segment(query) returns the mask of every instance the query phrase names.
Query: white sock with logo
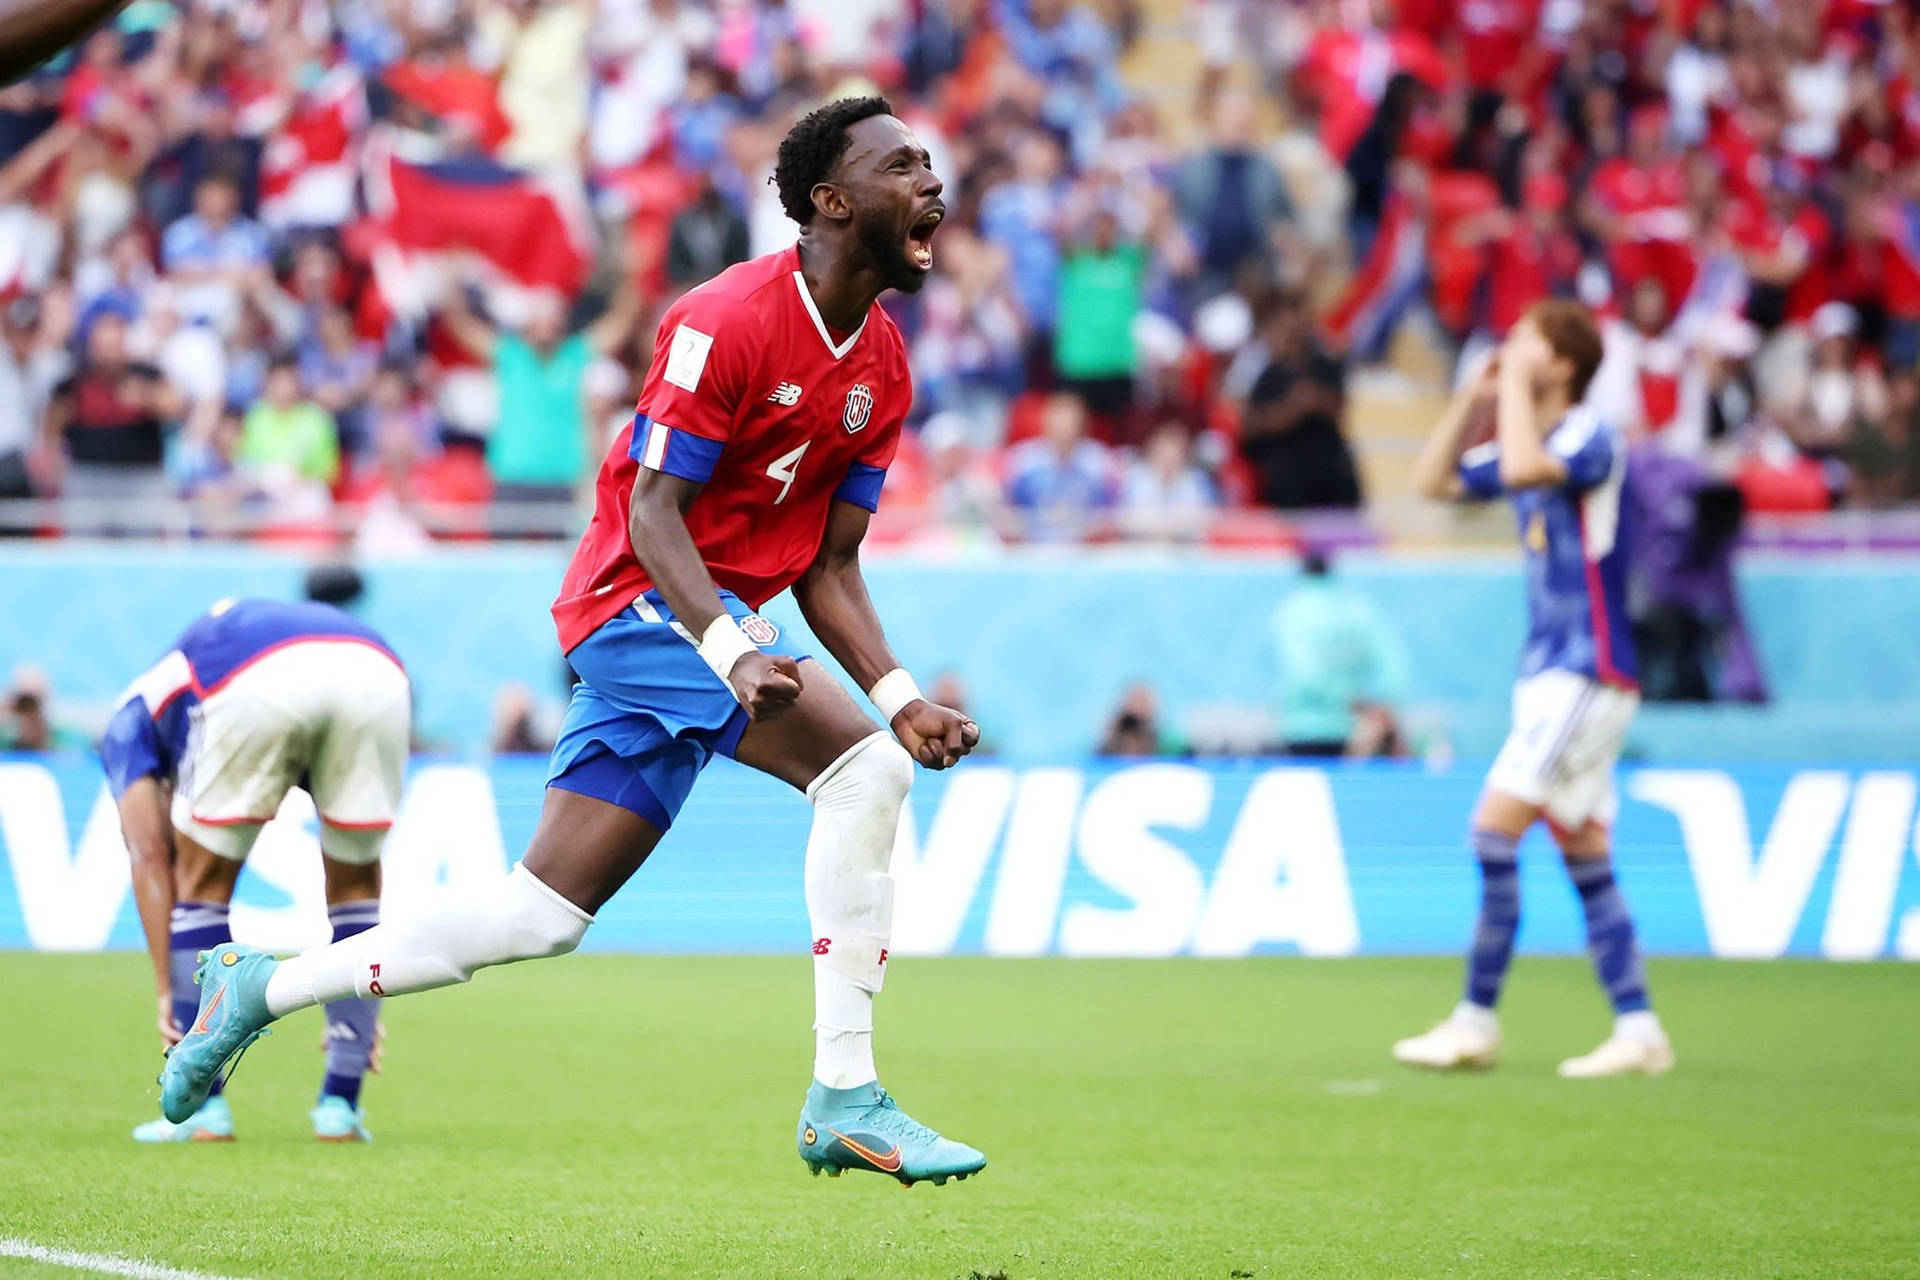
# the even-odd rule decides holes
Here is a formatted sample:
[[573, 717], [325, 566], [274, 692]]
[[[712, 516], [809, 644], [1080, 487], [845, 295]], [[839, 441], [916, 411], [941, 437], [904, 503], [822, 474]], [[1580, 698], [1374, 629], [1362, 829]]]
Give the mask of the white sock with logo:
[[468, 981], [479, 967], [562, 954], [575, 949], [593, 918], [539, 880], [520, 863], [511, 873], [476, 893], [451, 900], [423, 914], [384, 923], [335, 944], [310, 951], [281, 962], [269, 977], [264, 996], [270, 1011], [276, 1018], [301, 1008], [346, 998], [395, 996]]
[[805, 889], [813, 942], [816, 995], [814, 1077], [829, 1088], [852, 1088], [877, 1079], [872, 1050], [872, 1003], [882, 985], [892, 925], [894, 882], [888, 871], [902, 807], [912, 780], [912, 760], [887, 732], [877, 732], [848, 749], [806, 789], [816, 811], [806, 850]]

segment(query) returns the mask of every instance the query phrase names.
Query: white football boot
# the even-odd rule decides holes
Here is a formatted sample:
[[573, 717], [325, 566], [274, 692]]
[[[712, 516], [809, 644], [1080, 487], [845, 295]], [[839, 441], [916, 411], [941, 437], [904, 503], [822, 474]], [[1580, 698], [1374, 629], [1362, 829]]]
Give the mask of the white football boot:
[[1619, 1015], [1610, 1036], [1590, 1053], [1560, 1062], [1558, 1069], [1559, 1077], [1573, 1079], [1597, 1078], [1639, 1073], [1652, 1076], [1663, 1075], [1675, 1065], [1675, 1055], [1667, 1035], [1651, 1010]]
[[1499, 1058], [1500, 1039], [1497, 1019], [1494, 1011], [1463, 1001], [1440, 1023], [1426, 1033], [1397, 1042], [1393, 1047], [1393, 1056], [1402, 1063], [1437, 1070], [1447, 1070], [1467, 1068], [1484, 1069], [1494, 1066]]

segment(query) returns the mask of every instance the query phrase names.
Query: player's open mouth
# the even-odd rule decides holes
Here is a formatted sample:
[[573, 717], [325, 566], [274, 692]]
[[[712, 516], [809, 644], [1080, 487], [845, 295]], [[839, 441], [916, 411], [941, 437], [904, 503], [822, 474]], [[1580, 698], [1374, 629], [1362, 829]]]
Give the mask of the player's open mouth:
[[944, 218], [944, 206], [935, 206], [927, 210], [910, 228], [907, 238], [908, 255], [917, 268], [922, 271], [930, 270], [933, 260], [931, 242], [935, 232]]

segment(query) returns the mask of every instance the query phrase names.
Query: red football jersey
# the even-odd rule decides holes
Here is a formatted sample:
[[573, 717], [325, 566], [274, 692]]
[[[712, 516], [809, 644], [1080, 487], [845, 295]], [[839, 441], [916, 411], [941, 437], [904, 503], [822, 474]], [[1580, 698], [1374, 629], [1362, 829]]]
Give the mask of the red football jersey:
[[680, 298], [663, 317], [634, 421], [618, 435], [598, 475], [595, 512], [569, 566], [553, 611], [563, 651], [569, 651], [653, 584], [631, 547], [628, 504], [641, 465], [706, 485], [687, 512], [687, 527], [717, 585], [755, 608], [793, 583], [818, 555], [832, 502], [847, 501], [873, 511], [912, 398], [904, 343], [892, 321], [876, 303], [852, 334], [833, 334], [820, 317], [801, 275], [796, 247], [734, 266]]

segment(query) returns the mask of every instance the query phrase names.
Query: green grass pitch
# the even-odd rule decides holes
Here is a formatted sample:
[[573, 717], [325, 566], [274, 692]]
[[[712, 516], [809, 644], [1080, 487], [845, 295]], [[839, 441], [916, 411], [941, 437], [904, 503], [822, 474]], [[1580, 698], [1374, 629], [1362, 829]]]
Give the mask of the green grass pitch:
[[[236, 1144], [136, 1148], [126, 1131], [154, 1113], [152, 1009], [142, 957], [0, 955], [0, 1239], [128, 1257], [225, 1276], [558, 1276], [1095, 1277], [1920, 1275], [1920, 971], [1897, 966], [1660, 961], [1651, 976], [1681, 1062], [1666, 1080], [1559, 1082], [1554, 1063], [1597, 1042], [1607, 1019], [1581, 961], [1521, 958], [1506, 1006], [1507, 1060], [1482, 1076], [1429, 1077], [1396, 1067], [1386, 1046], [1442, 1014], [1454, 997], [1457, 965], [1438, 959], [1103, 962], [901, 959], [880, 1006], [882, 1077], [916, 1116], [985, 1149], [991, 1165], [968, 1183], [904, 1190], [878, 1175], [809, 1178], [791, 1145], [810, 1055], [808, 958], [581, 957], [487, 972], [473, 985], [391, 1004], [387, 1073], [367, 1086], [372, 1147], [319, 1146], [304, 1120], [321, 1068], [318, 1013], [292, 1018], [250, 1054], [230, 1091], [241, 1139]], [[0, 1276], [71, 1273], [0, 1257]]]

